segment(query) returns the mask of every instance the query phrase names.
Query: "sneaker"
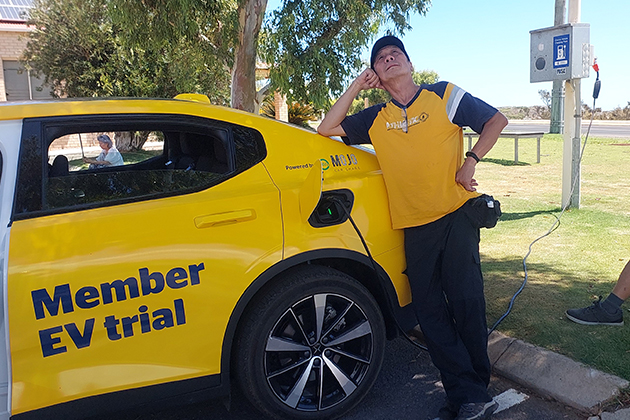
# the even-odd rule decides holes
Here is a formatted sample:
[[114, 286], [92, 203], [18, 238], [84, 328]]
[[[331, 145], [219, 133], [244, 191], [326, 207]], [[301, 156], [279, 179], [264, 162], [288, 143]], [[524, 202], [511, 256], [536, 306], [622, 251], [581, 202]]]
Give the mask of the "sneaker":
[[432, 420], [455, 420], [458, 414], [458, 410], [457, 410], [456, 406], [455, 406], [447, 400], [444, 406], [440, 408], [438, 412], [438, 416]]
[[461, 406], [458, 415], [454, 420], [474, 420], [489, 419], [498, 407], [498, 403], [493, 400], [486, 403], [466, 403]]
[[606, 310], [601, 307], [601, 296], [598, 301], [596, 301], [590, 306], [584, 308], [570, 309], [566, 311], [567, 318], [579, 324], [586, 325], [597, 325], [620, 326], [624, 326], [623, 317], [623, 312], [620, 310], [613, 314], [609, 314]]

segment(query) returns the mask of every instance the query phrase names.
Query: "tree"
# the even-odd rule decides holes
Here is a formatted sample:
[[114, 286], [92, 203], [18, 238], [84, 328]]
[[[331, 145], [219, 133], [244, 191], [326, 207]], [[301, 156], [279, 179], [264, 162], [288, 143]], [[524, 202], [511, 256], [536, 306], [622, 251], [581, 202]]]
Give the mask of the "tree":
[[204, 88], [215, 102], [226, 102], [228, 79], [207, 71], [205, 56], [185, 39], [181, 38], [176, 42], [148, 45], [144, 48], [128, 47], [123, 41], [121, 28], [113, 23], [103, 0], [40, 0], [31, 12], [30, 24], [36, 28], [29, 36], [29, 40], [22, 60], [37, 73], [45, 75], [45, 79], [57, 96], [131, 96], [172, 97], [178, 93]]
[[[298, 102], [293, 102], [288, 105], [288, 122], [305, 128], [312, 129], [308, 122], [311, 121], [317, 121], [320, 117], [321, 111], [316, 109], [312, 104], [308, 104], [304, 105]], [[260, 113], [270, 118], [275, 118], [276, 112], [274, 100], [274, 95], [270, 94], [265, 97]]]
[[347, 78], [359, 69], [361, 49], [383, 28], [392, 26], [395, 33], [403, 33], [410, 28], [408, 22], [411, 12], [426, 14], [430, 0], [284, 0], [281, 8], [273, 12], [262, 29], [267, 0], [128, 0], [110, 0], [114, 11], [114, 20], [129, 30], [130, 38], [140, 45], [150, 42], [165, 42], [183, 37], [190, 42], [200, 42], [209, 47], [206, 51], [215, 51], [208, 59], [223, 64], [230, 70], [232, 83], [231, 106], [252, 112], [256, 109], [255, 68], [257, 56], [271, 65], [270, 76], [272, 90], [278, 89], [291, 102], [299, 101], [321, 107], [328, 103], [330, 94], [340, 94]]
[[[23, 62], [36, 73], [45, 75], [45, 83], [52, 87], [54, 96], [73, 97], [101, 97], [106, 96], [129, 97], [172, 97], [182, 92], [203, 91], [216, 103], [227, 103], [229, 81], [224, 66], [217, 72], [206, 63], [207, 54], [183, 36], [169, 43], [148, 43], [143, 46], [127, 46], [121, 27], [114, 23], [104, 0], [40, 0], [31, 11], [30, 24], [34, 26], [22, 58]], [[122, 151], [140, 149], [147, 137], [147, 133], [116, 133], [117, 147]]]
[[[542, 100], [545, 105], [544, 109], [540, 110], [539, 114], [540, 118], [547, 119], [551, 119], [551, 111], [552, 97], [551, 93], [547, 90], [539, 90], [538, 92]], [[532, 109], [538, 109], [538, 107], [532, 107]]]
[[551, 93], [547, 90], [539, 90], [538, 92], [540, 96], [543, 103], [550, 109], [551, 109], [552, 97]]

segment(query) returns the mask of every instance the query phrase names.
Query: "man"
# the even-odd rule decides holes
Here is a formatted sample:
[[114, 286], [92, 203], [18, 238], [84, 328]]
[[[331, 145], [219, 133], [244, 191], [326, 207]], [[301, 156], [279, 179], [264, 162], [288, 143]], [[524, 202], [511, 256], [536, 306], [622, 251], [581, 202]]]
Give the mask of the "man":
[[[371, 56], [371, 68], [364, 71], [332, 107], [317, 130], [321, 135], [341, 136], [347, 144], [372, 143], [381, 166], [388, 193], [393, 229], [404, 229], [408, 277], [412, 289], [414, 309], [428, 346], [434, 364], [440, 371], [448, 401], [439, 413], [439, 419], [488, 419], [498, 407], [486, 391], [490, 378], [490, 365], [487, 353], [487, 330], [482, 277], [479, 258], [479, 225], [474, 220], [491, 210], [476, 191], [475, 165], [493, 146], [508, 121], [499, 111], [448, 82], [417, 86], [412, 80], [412, 65], [402, 42], [394, 36], [385, 36], [375, 43]], [[379, 104], [352, 116], [345, 116], [353, 100], [363, 89], [380, 88], [389, 92], [393, 99], [386, 104]], [[480, 134], [478, 141], [464, 160], [462, 127], [468, 126]]]
[[622, 303], [630, 297], [630, 260], [620, 274], [617, 282], [609, 296], [602, 302], [601, 297], [590, 306], [576, 309], [570, 309], [566, 311], [567, 318], [577, 323], [585, 325], [598, 325], [623, 326], [623, 312], [621, 308]]

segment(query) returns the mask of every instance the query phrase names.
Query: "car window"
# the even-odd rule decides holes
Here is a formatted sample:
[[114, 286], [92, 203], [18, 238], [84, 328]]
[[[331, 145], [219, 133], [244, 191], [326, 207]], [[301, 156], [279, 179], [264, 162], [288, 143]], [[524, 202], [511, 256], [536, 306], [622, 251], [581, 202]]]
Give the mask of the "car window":
[[14, 216], [18, 218], [30, 217], [43, 213], [65, 212], [200, 191], [218, 184], [260, 162], [266, 154], [262, 136], [256, 130], [222, 122], [194, 117], [170, 116], [147, 116], [85, 117], [36, 119], [24, 123], [17, 196]]

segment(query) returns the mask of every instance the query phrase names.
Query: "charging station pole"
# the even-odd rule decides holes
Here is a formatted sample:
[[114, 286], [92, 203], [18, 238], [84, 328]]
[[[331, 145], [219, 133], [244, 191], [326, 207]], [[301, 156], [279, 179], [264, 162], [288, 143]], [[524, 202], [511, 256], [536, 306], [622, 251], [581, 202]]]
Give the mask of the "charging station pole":
[[[581, 78], [573, 78], [565, 81], [565, 101], [563, 157], [562, 202], [563, 207], [579, 209], [581, 194], [581, 169], [580, 160], [581, 126], [582, 107], [581, 102]], [[576, 24], [580, 22], [581, 0], [569, 0], [568, 19], [568, 24]], [[573, 51], [574, 55], [578, 51]]]
[[565, 81], [565, 113], [564, 117], [565, 123], [563, 149], [562, 203], [563, 208], [580, 208], [580, 193], [581, 181], [580, 176], [581, 170], [580, 166], [581, 122], [581, 86], [580, 79], [574, 79]]
[[530, 83], [554, 81], [564, 82], [565, 90], [564, 109], [563, 165], [562, 172], [562, 208], [580, 208], [580, 163], [582, 106], [581, 101], [581, 78], [588, 78], [593, 58], [593, 48], [590, 44], [590, 24], [580, 23], [580, 0], [569, 0], [568, 17], [567, 23], [547, 28], [539, 29], [530, 31]]
[[[562, 80], [553, 80], [552, 85], [552, 90], [550, 124], [549, 132], [552, 134], [564, 134], [564, 99], [565, 95], [564, 84]], [[566, 6], [566, 0], [555, 0], [554, 26], [559, 26], [565, 24]]]

